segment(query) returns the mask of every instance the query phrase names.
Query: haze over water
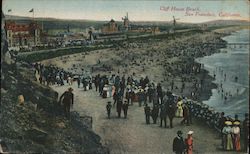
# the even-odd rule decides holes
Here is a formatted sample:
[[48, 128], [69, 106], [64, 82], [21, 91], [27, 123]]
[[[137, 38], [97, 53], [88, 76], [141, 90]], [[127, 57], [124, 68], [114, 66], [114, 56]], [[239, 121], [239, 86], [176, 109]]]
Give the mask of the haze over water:
[[[249, 45], [243, 47], [237, 46], [233, 46], [221, 49], [222, 53], [217, 53], [212, 55], [197, 59], [197, 61], [203, 64], [206, 70], [208, 70], [210, 75], [212, 76], [216, 75], [214, 83], [218, 84], [218, 88], [212, 90], [212, 95], [209, 100], [202, 102], [212, 107], [217, 111], [221, 112], [223, 111], [227, 115], [234, 117], [235, 113], [239, 115], [240, 119], [243, 119], [245, 113], [249, 113], [249, 71], [248, 73], [249, 67]], [[249, 44], [249, 30], [242, 30], [237, 32], [236, 32], [229, 36], [222, 38], [229, 43], [244, 43]], [[227, 96], [227, 99], [225, 101], [225, 94], [230, 92], [233, 96]], [[235, 79], [236, 75], [238, 78], [237, 82]], [[223, 89], [224, 94], [222, 97], [222, 90]], [[220, 88], [222, 82], [222, 89]], [[226, 73], [226, 79], [224, 78]], [[236, 93], [238, 88], [238, 94]]]

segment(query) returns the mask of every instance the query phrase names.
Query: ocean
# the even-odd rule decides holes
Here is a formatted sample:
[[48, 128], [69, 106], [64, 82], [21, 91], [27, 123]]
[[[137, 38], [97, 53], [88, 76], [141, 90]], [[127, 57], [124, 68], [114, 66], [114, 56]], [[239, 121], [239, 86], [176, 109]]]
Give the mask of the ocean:
[[[233, 45], [229, 45], [225, 48], [221, 49], [221, 52], [208, 56], [196, 59], [196, 61], [204, 65], [204, 69], [208, 70], [211, 76], [215, 77], [214, 83], [218, 85], [218, 89], [212, 89], [212, 96], [208, 100], [202, 102], [212, 107], [217, 111], [221, 112], [225, 112], [225, 115], [232, 117], [237, 113], [240, 119], [244, 119], [244, 114], [249, 112], [249, 46]], [[249, 44], [249, 36], [250, 30], [246, 29], [235, 32], [230, 35], [223, 38], [228, 43], [242, 43]]]

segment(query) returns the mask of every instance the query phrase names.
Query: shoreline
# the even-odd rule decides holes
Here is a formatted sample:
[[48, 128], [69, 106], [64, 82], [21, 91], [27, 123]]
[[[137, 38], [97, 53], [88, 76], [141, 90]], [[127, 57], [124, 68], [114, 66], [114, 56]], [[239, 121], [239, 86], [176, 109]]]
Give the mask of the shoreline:
[[[229, 47], [222, 49], [222, 52], [209, 56], [200, 59], [196, 62], [202, 63], [206, 66], [206, 68], [211, 76], [215, 73], [216, 80], [211, 82], [219, 86], [215, 89], [212, 89], [213, 93], [210, 99], [202, 102], [214, 108], [219, 112], [225, 112], [227, 117], [233, 117], [237, 114], [241, 120], [244, 120], [244, 113], [249, 113], [247, 105], [248, 95], [247, 95], [249, 87], [247, 88], [248, 83], [244, 86], [246, 80], [245, 75], [247, 78], [246, 64], [244, 59], [243, 65], [242, 62], [237, 63], [234, 59], [242, 59], [244, 56], [247, 61], [247, 57], [244, 55], [235, 55], [233, 54], [235, 50], [243, 52], [243, 51], [247, 53], [247, 47], [239, 47], [234, 50], [229, 44]], [[227, 35], [221, 39], [225, 40], [228, 44], [233, 43], [242, 42], [242, 39], [238, 40], [237, 38], [246, 38], [241, 34], [248, 34], [249, 29], [242, 29], [238, 30], [232, 30], [232, 33]], [[239, 72], [244, 72], [244, 74], [238, 75], [243, 77], [240, 82], [234, 82], [233, 77], [239, 68], [234, 67], [240, 65], [246, 66]], [[223, 96], [223, 91], [221, 94], [221, 89], [222, 89], [219, 85], [223, 83], [224, 96], [228, 94], [226, 92], [232, 93], [227, 97], [226, 101]], [[222, 67], [224, 71], [224, 74], [219, 74], [217, 67], [221, 68]], [[224, 81], [223, 76], [226, 73], [228, 78], [227, 82]], [[239, 87], [240, 95], [236, 94], [236, 91]], [[233, 37], [235, 39], [229, 39]], [[235, 106], [238, 109], [234, 109]], [[230, 67], [227, 65], [229, 63]], [[248, 43], [243, 41], [244, 43]], [[228, 63], [226, 62], [231, 61]]]
[[[114, 152], [130, 152], [136, 149], [139, 151], [143, 149], [139, 141], [148, 140], [148, 137], [154, 135], [169, 137], [170, 134], [175, 134], [176, 129], [184, 129], [185, 132], [192, 128], [196, 133], [197, 138], [194, 138], [198, 141], [198, 136], [202, 136], [202, 134], [207, 133], [206, 137], [210, 137], [213, 140], [209, 147], [206, 140], [199, 140], [203, 143], [196, 143], [198, 148], [197, 151], [204, 148], [206, 152], [222, 152], [219, 148], [220, 142], [220, 138], [214, 138], [218, 136], [218, 132], [210, 128], [215, 126], [208, 122], [214, 122], [218, 118], [214, 117], [209, 121], [205, 122], [202, 118], [196, 117], [194, 123], [191, 127], [184, 127], [178, 123], [182, 120], [176, 117], [175, 125], [175, 129], [167, 129], [165, 131], [157, 126], [150, 125], [150, 127], [146, 127], [142, 122], [141, 114], [143, 115], [142, 111], [137, 109], [137, 105], [129, 110], [133, 110], [134, 110], [133, 115], [130, 111], [131, 115], [130, 120], [124, 121], [121, 119], [114, 118], [113, 120], [108, 120], [102, 117], [106, 114], [101, 112], [104, 110], [100, 106], [104, 105], [107, 99], [103, 99], [92, 91], [88, 91], [84, 96], [90, 96], [88, 97], [82, 97], [82, 90], [77, 88], [78, 97], [78, 101], [83, 103], [79, 103], [74, 109], [80, 113], [85, 111], [94, 117], [94, 129], [102, 138], [102, 142]], [[121, 73], [133, 74], [134, 72], [137, 79], [141, 77], [136, 74], [149, 75], [155, 78], [150, 78], [148, 79], [168, 85], [166, 78], [161, 78], [161, 76], [165, 77], [162, 70], [164, 64], [163, 61], [156, 59], [153, 64], [153, 68], [158, 69], [158, 72], [152, 69], [150, 74], [147, 69], [147, 65], [142, 65], [143, 62], [148, 60], [140, 60], [143, 56], [139, 58], [136, 52], [132, 54], [134, 56], [139, 59], [139, 63], [136, 62], [131, 65], [134, 69], [126, 69], [126, 67], [118, 67], [125, 64], [119, 62], [123, 61], [117, 55], [123, 56], [121, 50], [109, 49], [111, 50], [103, 50], [92, 53], [84, 54], [78, 54], [59, 58], [48, 61], [43, 61], [43, 63], [55, 64], [58, 66], [62, 66], [70, 71], [80, 73], [80, 69], [77, 70], [77, 67], [82, 67], [85, 69], [89, 69], [94, 65], [94, 74], [102, 73], [103, 74], [117, 74]], [[191, 102], [201, 107], [200, 110], [205, 109], [205, 113], [211, 109], [204, 106], [199, 101], [210, 97], [214, 84], [212, 84], [213, 79], [206, 70], [200, 69], [202, 73], [198, 73], [198, 77], [194, 72], [188, 77], [205, 78], [204, 85], [203, 95], [200, 96], [200, 100], [196, 101]], [[135, 135], [136, 129], [141, 127], [150, 132], [151, 132], [151, 135], [143, 137], [140, 132], [139, 134]], [[125, 131], [126, 133], [121, 136], [121, 140], [115, 140], [113, 132], [121, 132]], [[157, 150], [162, 151], [170, 150], [171, 141], [169, 139], [166, 143], [165, 139], [162, 139], [168, 146]], [[132, 132], [127, 132], [124, 128], [124, 123], [129, 123], [130, 121], [132, 125], [131, 128]], [[217, 48], [205, 54], [210, 55], [219, 52], [219, 48]], [[63, 92], [65, 87], [53, 87], [58, 92]], [[173, 72], [169, 70], [167, 71], [173, 73], [174, 76], [182, 71], [173, 69]], [[185, 93], [192, 89], [191, 83], [187, 82], [189, 86], [186, 88]], [[148, 148], [146, 152], [151, 153], [156, 149], [154, 148]], [[190, 61], [197, 64], [194, 59], [200, 56], [193, 56]], [[99, 68], [108, 68], [112, 66], [111, 72]], [[100, 64], [96, 63], [100, 57], [103, 58]], [[176, 63], [176, 59], [171, 59], [174, 67]], [[150, 146], [151, 142], [142, 142], [143, 144]], [[59, 59], [66, 61], [63, 66]], [[216, 40], [224, 42], [220, 38], [223, 36], [216, 36], [220, 39]], [[93, 110], [93, 108], [98, 106], [100, 107], [96, 110]], [[85, 67], [79, 64], [85, 62]], [[116, 62], [114, 64], [114, 58], [118, 58]], [[134, 148], [135, 144], [139, 146], [139, 148]], [[114, 124], [117, 124], [115, 128], [113, 128]], [[140, 69], [143, 66], [144, 71]], [[178, 82], [175, 85], [180, 86]], [[179, 91], [179, 88], [173, 91]], [[106, 67], [102, 66], [106, 63]], [[133, 119], [137, 117], [141, 119]], [[174, 137], [170, 135], [170, 139]], [[175, 82], [179, 80], [176, 78]], [[111, 127], [112, 132], [109, 131]], [[202, 133], [200, 130], [203, 128]], [[128, 58], [132, 58], [129, 55]], [[148, 59], [149, 62], [152, 59]], [[141, 122], [139, 123], [133, 123], [135, 122]], [[120, 141], [124, 139], [126, 141]], [[128, 151], [122, 151], [126, 149]], [[208, 124], [208, 128], [206, 124]]]
[[[210, 76], [208, 71], [200, 68], [201, 73], [195, 74], [180, 74], [189, 81], [185, 81], [185, 87], [182, 93], [181, 90], [183, 78], [175, 77], [179, 73], [183, 73], [179, 70], [174, 70], [175, 68], [179, 69], [184, 66], [182, 65], [175, 64], [181, 61], [187, 62], [192, 65], [196, 66], [200, 64], [194, 60], [198, 58], [214, 54], [220, 52], [221, 47], [211, 47], [211, 45], [207, 47], [208, 53], [203, 52], [202, 54], [198, 54], [193, 56], [188, 56], [189, 59], [186, 58], [177, 54], [179, 59], [176, 59], [175, 55], [172, 52], [172, 57], [167, 57], [166, 59], [166, 54], [164, 54], [164, 49], [161, 49], [160, 45], [164, 43], [164, 40], [158, 41], [160, 42], [157, 48], [155, 49], [151, 46], [151, 51], [158, 54], [162, 57], [156, 57], [150, 53], [149, 54], [150, 49], [146, 48], [142, 48], [145, 42], [144, 40], [142, 44], [139, 39], [138, 41], [133, 41], [136, 43], [127, 43], [125, 40], [123, 43], [118, 49], [114, 48], [99, 50], [86, 53], [80, 53], [71, 55], [67, 55], [46, 60], [42, 60], [41, 63], [48, 65], [52, 64], [58, 67], [66, 69], [66, 70], [75, 74], [82, 74], [82, 69], [87, 70], [93, 70], [92, 75], [101, 74], [106, 71], [105, 75], [106, 74], [122, 74], [126, 75], [126, 77], [133, 74], [137, 78], [148, 76], [153, 81], [157, 83], [162, 83], [164, 90], [170, 90], [171, 85], [171, 81], [174, 80], [174, 87], [172, 92], [178, 95], [187, 97], [191, 99], [191, 95], [190, 91], [194, 91], [192, 78], [199, 80], [204, 80], [204, 87], [198, 98], [193, 100], [201, 101], [208, 100], [212, 94], [212, 89], [216, 88], [216, 84], [212, 82], [214, 80], [212, 76]], [[229, 34], [222, 34], [210, 32], [212, 35], [210, 39], [211, 40], [215, 39], [216, 43], [223, 44], [227, 44], [221, 38]], [[139, 51], [131, 54], [133, 46], [137, 45]], [[170, 41], [168, 48], [175, 46], [171, 41], [176, 41], [175, 39]], [[150, 71], [151, 67], [156, 67], [157, 70]], [[199, 43], [195, 46], [200, 46], [204, 43]], [[144, 58], [152, 56], [156, 58]], [[101, 61], [99, 65], [97, 62], [98, 60]], [[139, 57], [139, 54], [143, 55], [143, 57]], [[83, 64], [85, 60], [87, 64]], [[131, 67], [130, 71], [127, 67]], [[158, 44], [157, 40], [155, 44]], [[106, 68], [112, 68], [109, 70]], [[208, 49], [210, 47], [213, 49]], [[137, 67], [142, 67], [142, 69]], [[159, 51], [156, 49], [159, 48]], [[127, 51], [125, 51], [127, 47]], [[170, 60], [170, 62], [166, 61]], [[155, 73], [155, 75], [151, 74]]]

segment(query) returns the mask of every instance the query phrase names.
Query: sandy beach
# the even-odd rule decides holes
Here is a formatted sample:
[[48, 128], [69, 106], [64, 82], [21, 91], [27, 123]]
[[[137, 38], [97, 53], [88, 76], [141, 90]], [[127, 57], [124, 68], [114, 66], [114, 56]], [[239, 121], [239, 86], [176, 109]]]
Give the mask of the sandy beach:
[[[202, 73], [193, 74], [195, 73], [185, 73], [183, 69], [192, 69], [191, 66], [198, 65], [194, 61], [195, 57], [200, 57], [220, 51], [213, 45], [207, 46], [200, 45], [204, 42], [223, 42], [218, 38], [223, 34], [218, 34], [206, 32], [202, 34], [186, 35], [184, 34], [176, 38], [160, 39], [150, 39], [146, 41], [139, 40], [131, 41], [125, 41], [120, 43], [119, 47], [93, 51], [86, 53], [82, 53], [64, 56], [42, 61], [43, 64], [47, 65], [51, 64], [64, 69], [75, 74], [81, 74], [85, 71], [92, 72], [92, 75], [99, 74], [111, 75], [114, 74], [127, 77], [131, 75], [138, 79], [142, 77], [148, 76], [150, 80], [156, 83], [161, 83], [165, 90], [170, 89], [173, 93], [191, 98], [191, 93], [200, 81], [200, 80], [204, 80], [203, 90], [201, 94], [197, 89], [197, 97], [192, 99], [201, 100], [205, 100], [209, 98], [211, 94], [211, 89], [215, 87], [215, 85], [211, 83], [212, 79], [204, 69]], [[185, 85], [183, 92], [181, 89], [183, 81]], [[171, 83], [174, 82], [173, 90], [171, 90]]]
[[[176, 94], [185, 96], [190, 98], [190, 92], [194, 90], [194, 84], [199, 80], [204, 79], [202, 92], [198, 95], [197, 100], [208, 99], [211, 93], [211, 89], [216, 85], [212, 85], [212, 79], [205, 70], [200, 71], [204, 73], [185, 73], [182, 68], [187, 68], [186, 65], [196, 66], [197, 65], [194, 61], [195, 58], [219, 52], [218, 47], [204, 45], [203, 42], [217, 42], [224, 43], [220, 38], [223, 34], [204, 32], [206, 33], [183, 36], [176, 38], [143, 41], [139, 40], [131, 42], [123, 42], [119, 47], [65, 56], [42, 61], [46, 65], [53, 65], [75, 74], [81, 74], [85, 71], [92, 72], [92, 75], [99, 74], [109, 75], [114, 74], [126, 77], [133, 74], [138, 80], [142, 77], [148, 76], [153, 82], [162, 84], [165, 90], [170, 90], [171, 85], [171, 81], [174, 81], [174, 88], [172, 91]], [[164, 129], [159, 127], [159, 120], [158, 124], [146, 125], [143, 108], [138, 107], [137, 103], [129, 108], [128, 119], [117, 119], [115, 109], [113, 109], [111, 119], [107, 119], [105, 107], [108, 100], [113, 101], [112, 98], [102, 99], [95, 90], [85, 91], [74, 83], [73, 85], [76, 102], [73, 108], [77, 112], [87, 114], [93, 117], [93, 128], [95, 132], [101, 136], [103, 144], [110, 148], [111, 153], [172, 153], [172, 141], [176, 134], [177, 130], [181, 130], [185, 133], [192, 129], [195, 132], [194, 137], [194, 153], [235, 153], [233, 152], [225, 152], [220, 149], [220, 138], [218, 133], [196, 120], [191, 126], [184, 126], [180, 124], [181, 118], [174, 118], [174, 129]], [[60, 94], [70, 86], [53, 86], [52, 88]], [[180, 89], [184, 80], [185, 86], [183, 93]]]

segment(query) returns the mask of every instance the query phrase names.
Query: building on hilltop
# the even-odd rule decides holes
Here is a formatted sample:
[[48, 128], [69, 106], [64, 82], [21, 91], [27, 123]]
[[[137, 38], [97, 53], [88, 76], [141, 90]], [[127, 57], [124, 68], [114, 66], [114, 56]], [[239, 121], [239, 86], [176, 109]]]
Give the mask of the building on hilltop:
[[101, 30], [102, 33], [114, 33], [118, 32], [118, 26], [116, 22], [112, 19], [111, 18], [110, 22], [107, 23], [103, 25], [103, 26]]
[[9, 47], [10, 48], [14, 47], [23, 48], [32, 47], [40, 45], [41, 41], [41, 28], [38, 24], [33, 21], [29, 24], [17, 24], [16, 22], [12, 21], [6, 21], [5, 26], [6, 30], [7, 40]]

